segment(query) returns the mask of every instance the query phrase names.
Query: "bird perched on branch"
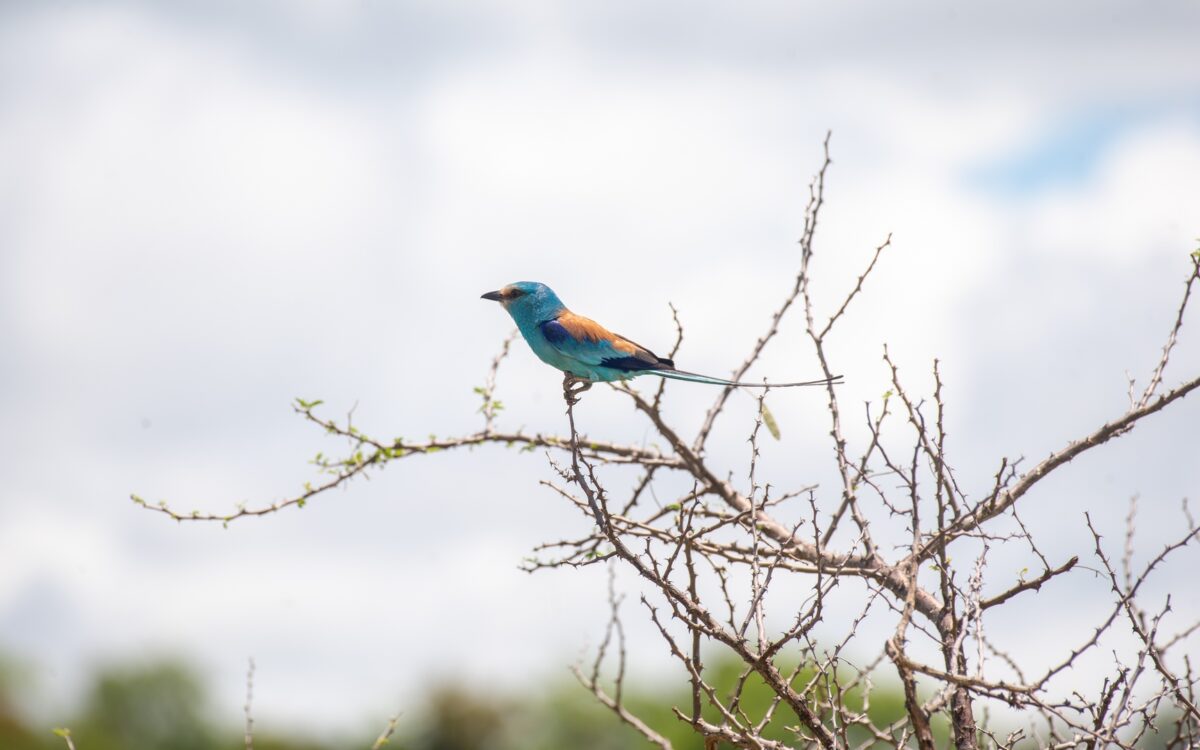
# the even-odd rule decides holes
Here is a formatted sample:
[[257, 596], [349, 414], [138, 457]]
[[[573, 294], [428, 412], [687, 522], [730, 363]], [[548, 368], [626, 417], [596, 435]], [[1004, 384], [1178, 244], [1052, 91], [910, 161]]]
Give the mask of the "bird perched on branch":
[[839, 381], [841, 376], [802, 382], [773, 384], [738, 382], [677, 369], [671, 359], [659, 357], [645, 347], [610, 331], [594, 321], [570, 311], [550, 288], [538, 282], [521, 281], [510, 284], [497, 291], [487, 292], [481, 298], [499, 302], [513, 318], [526, 342], [541, 360], [565, 373], [564, 387], [568, 400], [574, 403], [576, 396], [596, 382], [618, 381], [648, 374], [666, 378], [716, 385], [750, 387], [787, 387], [831, 384]]

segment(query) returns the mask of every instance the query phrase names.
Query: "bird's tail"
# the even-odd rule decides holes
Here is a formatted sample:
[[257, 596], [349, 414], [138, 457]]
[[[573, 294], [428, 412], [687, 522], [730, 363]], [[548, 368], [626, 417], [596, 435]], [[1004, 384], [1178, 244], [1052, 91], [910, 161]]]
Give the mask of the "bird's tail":
[[804, 386], [836, 385], [842, 381], [842, 375], [809, 381], [788, 383], [758, 383], [734, 381], [680, 370], [674, 369], [647, 370], [647, 373], [667, 378], [685, 381], [734, 387], [765, 388], [763, 387], [775, 388]]

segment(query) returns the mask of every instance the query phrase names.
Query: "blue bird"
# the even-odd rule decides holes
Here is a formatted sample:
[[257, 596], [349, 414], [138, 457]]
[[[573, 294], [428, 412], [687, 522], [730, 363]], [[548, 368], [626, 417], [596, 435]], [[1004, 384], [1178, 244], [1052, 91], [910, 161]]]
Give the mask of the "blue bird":
[[[483, 294], [480, 298], [499, 302], [515, 321], [524, 339], [541, 360], [565, 373], [568, 398], [588, 388], [595, 382], [621, 381], [646, 374], [686, 381], [726, 386], [763, 387], [783, 387], [820, 385], [837, 382], [841, 376], [804, 382], [775, 384], [737, 382], [676, 369], [673, 360], [657, 356], [645, 347], [610, 331], [594, 321], [570, 311], [550, 288], [538, 282], [521, 281], [510, 284], [499, 290]], [[571, 391], [572, 378], [578, 387]]]

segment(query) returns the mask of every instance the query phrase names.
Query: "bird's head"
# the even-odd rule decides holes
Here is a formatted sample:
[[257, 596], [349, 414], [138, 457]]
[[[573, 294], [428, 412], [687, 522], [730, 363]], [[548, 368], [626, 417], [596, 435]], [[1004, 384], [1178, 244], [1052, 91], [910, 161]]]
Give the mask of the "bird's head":
[[519, 323], [524, 317], [539, 322], [551, 318], [565, 307], [553, 291], [547, 286], [538, 282], [520, 281], [508, 285], [498, 290], [482, 294], [481, 298], [499, 302]]

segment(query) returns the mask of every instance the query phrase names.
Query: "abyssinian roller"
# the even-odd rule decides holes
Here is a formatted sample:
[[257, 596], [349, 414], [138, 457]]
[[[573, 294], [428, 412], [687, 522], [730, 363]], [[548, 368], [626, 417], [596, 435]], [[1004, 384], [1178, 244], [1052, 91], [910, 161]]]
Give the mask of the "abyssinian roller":
[[594, 382], [620, 381], [648, 374], [672, 379], [723, 386], [754, 387], [787, 387], [822, 385], [838, 382], [840, 376], [809, 381], [788, 383], [755, 383], [741, 382], [680, 370], [671, 359], [660, 357], [645, 347], [609, 330], [592, 320], [570, 311], [549, 287], [537, 282], [521, 281], [484, 294], [481, 298], [499, 302], [514, 320], [528, 345], [541, 360], [580, 382], [569, 396], [587, 389]]

